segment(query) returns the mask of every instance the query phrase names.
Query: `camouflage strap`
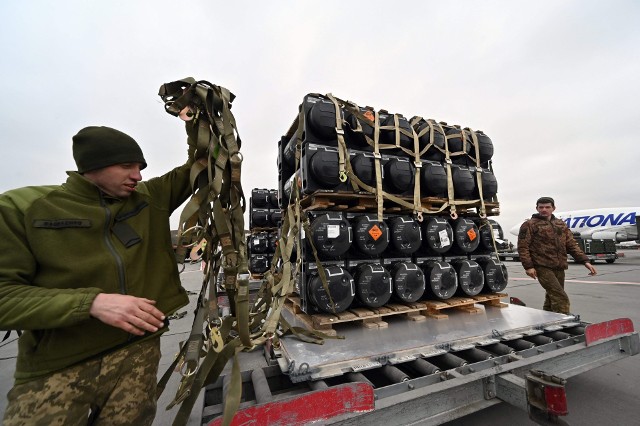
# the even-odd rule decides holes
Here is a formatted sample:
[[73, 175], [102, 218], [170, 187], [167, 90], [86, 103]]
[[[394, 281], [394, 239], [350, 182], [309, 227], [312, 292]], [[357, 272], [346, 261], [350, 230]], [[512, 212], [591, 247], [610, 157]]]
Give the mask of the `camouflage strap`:
[[[190, 335], [178, 354], [176, 362], [183, 377], [176, 396], [170, 406], [182, 404], [173, 424], [185, 424], [192, 407], [191, 398], [198, 395], [203, 378], [209, 376], [211, 364], [199, 362], [202, 355], [212, 357], [213, 352], [223, 366], [235, 353], [223, 352], [222, 348], [225, 343], [241, 350], [251, 348], [248, 287], [248, 271], [244, 225], [245, 200], [241, 185], [241, 170], [242, 156], [239, 151], [241, 143], [230, 107], [234, 97], [226, 88], [188, 78], [163, 85], [159, 92], [168, 112], [186, 121], [188, 140], [194, 160], [190, 175], [192, 196], [181, 213], [179, 227], [179, 247], [189, 247], [198, 244], [205, 265], [201, 290], [197, 304], [195, 317]], [[224, 289], [229, 296], [232, 314], [223, 321], [218, 315], [216, 280], [221, 267], [225, 273]], [[226, 416], [232, 416], [237, 405], [231, 397]], [[232, 381], [231, 392], [235, 394], [240, 391], [240, 379]], [[184, 262], [184, 253], [178, 257], [178, 261]], [[158, 393], [165, 384], [160, 381]]]
[[[438, 209], [430, 209], [423, 207], [421, 203], [420, 176], [422, 163], [420, 157], [424, 151], [419, 151], [418, 135], [413, 130], [411, 134], [398, 126], [398, 116], [395, 116], [395, 126], [379, 126], [378, 112], [374, 112], [374, 120], [370, 120], [359, 112], [357, 105], [346, 102], [330, 94], [325, 95], [334, 103], [336, 114], [336, 126], [338, 142], [338, 149], [340, 166], [339, 171], [341, 179], [345, 173], [354, 191], [363, 190], [376, 196], [378, 219], [382, 220], [384, 199], [387, 199], [412, 210], [417, 216], [420, 221], [423, 213], [430, 214], [438, 214], [447, 208], [450, 203], [446, 202]], [[343, 136], [343, 132], [337, 130], [342, 128], [341, 110], [342, 106], [358, 118], [356, 122], [356, 131], [361, 128], [360, 119], [375, 128], [373, 141], [364, 134], [367, 141], [374, 149], [374, 161], [376, 177], [376, 186], [372, 187], [361, 181], [355, 174], [350, 163], [349, 151]], [[399, 148], [414, 157], [414, 166], [415, 166], [413, 203], [409, 203], [402, 198], [386, 192], [382, 189], [382, 170], [380, 149], [388, 149], [391, 148]], [[396, 144], [392, 145], [379, 143], [379, 134], [381, 129], [396, 129]], [[411, 137], [414, 142], [414, 150], [410, 151], [399, 145], [399, 138], [400, 132]]]
[[[192, 229], [189, 239], [193, 242], [205, 241], [202, 258], [205, 265], [203, 281], [191, 334], [178, 355], [176, 363], [183, 376], [180, 386], [169, 408], [181, 404], [173, 424], [185, 425], [201, 388], [216, 380], [229, 360], [233, 358], [231, 380], [225, 399], [223, 424], [230, 424], [240, 403], [242, 386], [237, 356], [240, 351], [249, 350], [270, 340], [278, 345], [278, 329], [286, 299], [293, 291], [296, 276], [299, 272], [301, 259], [300, 246], [295, 243], [302, 225], [299, 201], [299, 189], [295, 186], [292, 202], [287, 208], [276, 252], [254, 303], [250, 304], [243, 212], [245, 203], [240, 181], [242, 157], [239, 152], [240, 142], [230, 108], [233, 95], [225, 89], [208, 83], [187, 79], [161, 87], [161, 95], [168, 104], [167, 110], [175, 115], [192, 113], [194, 119], [186, 123], [190, 146], [195, 147], [195, 162], [192, 170], [193, 194], [181, 216], [179, 229]], [[223, 286], [231, 305], [231, 314], [221, 318], [218, 313], [216, 283], [220, 267], [224, 272]], [[320, 344], [326, 335], [290, 326], [285, 322], [285, 332], [294, 334], [306, 341]], [[302, 139], [300, 125], [296, 153], [296, 168], [299, 163]], [[292, 264], [291, 259], [294, 247], [297, 247], [297, 263]], [[282, 262], [281, 272], [276, 272], [278, 262]], [[184, 230], [180, 236], [188, 236]], [[208, 301], [205, 293], [208, 286]]]
[[[416, 214], [417, 220], [422, 223], [423, 217], [421, 209], [421, 179], [422, 163], [419, 150], [419, 141], [416, 133], [412, 126], [411, 128], [412, 132], [411, 136], [414, 144], [413, 157], [414, 155], [414, 165], [415, 169], [414, 176], [414, 214]], [[394, 116], [396, 120], [396, 126], [400, 127], [397, 121], [397, 116]], [[399, 136], [397, 142], [399, 145]]]
[[[484, 200], [482, 195], [481, 182], [479, 184], [480, 194], [480, 198], [476, 200], [453, 200], [454, 191], [452, 176], [451, 170], [450, 170], [452, 162], [450, 156], [454, 155], [458, 156], [462, 155], [466, 155], [466, 149], [469, 137], [466, 133], [470, 133], [472, 138], [475, 142], [475, 149], [476, 161], [479, 168], [479, 147], [477, 141], [477, 137], [474, 132], [468, 130], [468, 128], [462, 129], [458, 126], [454, 127], [460, 131], [460, 133], [455, 133], [445, 136], [445, 151], [447, 168], [449, 201], [451, 205], [451, 216], [453, 219], [457, 218], [456, 207], [457, 206], [473, 205], [479, 202], [481, 206], [480, 209], [482, 214], [486, 217]], [[463, 145], [462, 151], [450, 152], [448, 146], [448, 140], [456, 137], [460, 137], [462, 141]], [[440, 125], [447, 124], [441, 121]]]
[[381, 157], [379, 139], [380, 133], [379, 112], [375, 110], [374, 115], [374, 140], [373, 138], [375, 172], [376, 182], [376, 189], [375, 193], [377, 204], [377, 219], [379, 222], [383, 222], [383, 211], [384, 205], [382, 183], [382, 172]]
[[[428, 150], [434, 147], [445, 155], [445, 164], [447, 179], [447, 191], [448, 199], [439, 209], [428, 209], [421, 206], [421, 197], [418, 203], [419, 186], [414, 186], [414, 204], [408, 203], [404, 199], [382, 191], [381, 185], [378, 185], [378, 168], [376, 164], [376, 188], [363, 184], [352, 172], [348, 160], [345, 163], [346, 174], [361, 189], [376, 195], [378, 202], [378, 208], [379, 216], [381, 210], [380, 201], [386, 199], [393, 201], [397, 204], [413, 210], [419, 219], [420, 213], [435, 214], [440, 213], [449, 207], [453, 219], [457, 218], [457, 206], [473, 205], [479, 202], [484, 206], [484, 200], [456, 200], [451, 167], [452, 163], [451, 155], [464, 155], [468, 142], [466, 134], [462, 131], [447, 136], [442, 123], [438, 123], [431, 119], [426, 120], [427, 126], [418, 133], [411, 133], [398, 127], [397, 117], [394, 118], [394, 126], [379, 126], [379, 121], [377, 113], [372, 120], [362, 114], [357, 105], [343, 101], [331, 95], [326, 96], [335, 103], [343, 107], [357, 118], [355, 132], [361, 132], [368, 144], [374, 148], [374, 156], [380, 158], [380, 149], [398, 148], [414, 158], [415, 174], [415, 185], [420, 185], [419, 175], [422, 164], [420, 158]], [[379, 130], [396, 130], [396, 144], [391, 145], [379, 143]], [[414, 144], [414, 150], [412, 151], [400, 146], [398, 140], [401, 133], [413, 138]], [[448, 140], [457, 137], [461, 137], [463, 144], [463, 150], [455, 152], [449, 150]], [[363, 133], [360, 121], [374, 127], [374, 136], [373, 140]], [[416, 142], [429, 131], [430, 141], [421, 151]], [[436, 131], [443, 135], [446, 148], [442, 149], [434, 144]], [[411, 128], [422, 119], [421, 117], [414, 117], [411, 122]], [[336, 118], [341, 120], [340, 114], [336, 114]], [[344, 158], [349, 158], [348, 153], [344, 154]], [[343, 150], [347, 151], [346, 144]]]
[[486, 207], [484, 201], [483, 191], [482, 176], [482, 171], [480, 159], [480, 148], [478, 139], [476, 133], [472, 130], [466, 127], [465, 131], [466, 130], [470, 133], [475, 150], [475, 157], [476, 171], [475, 169], [476, 177], [476, 181], [478, 189], [480, 205], [479, 216], [481, 218], [486, 218]]
[[444, 137], [445, 153], [445, 160], [447, 179], [447, 189], [448, 199], [451, 206], [450, 209], [450, 217], [455, 220], [458, 216], [456, 210], [455, 194], [451, 167], [452, 161], [450, 157], [450, 153], [448, 143], [449, 138], [447, 138], [441, 123], [436, 123], [442, 131], [442, 134], [446, 136]]

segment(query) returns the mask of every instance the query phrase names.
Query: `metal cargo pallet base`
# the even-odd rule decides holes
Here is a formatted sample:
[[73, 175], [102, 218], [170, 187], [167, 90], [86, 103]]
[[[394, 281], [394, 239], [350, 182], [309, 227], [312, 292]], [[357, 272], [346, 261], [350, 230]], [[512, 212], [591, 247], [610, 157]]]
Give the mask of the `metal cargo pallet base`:
[[[356, 425], [366, 424], [381, 425], [397, 424], [397, 419], [402, 417], [403, 423], [440, 424], [504, 401], [529, 412], [532, 419], [543, 424], [558, 415], [566, 414], [566, 399], [564, 385], [567, 378], [623, 358], [637, 354], [640, 350], [640, 339], [630, 320], [622, 319], [591, 325], [570, 321], [575, 318], [562, 315], [558, 320], [551, 320], [516, 334], [505, 335], [502, 339], [530, 339], [554, 336], [557, 340], [492, 358], [424, 375], [399, 377], [394, 372], [388, 373], [385, 369], [398, 370], [411, 361], [409, 357], [387, 359], [383, 367], [367, 366], [365, 374], [354, 372], [318, 381], [296, 380], [290, 374], [283, 374], [276, 365], [242, 373], [243, 385], [243, 400], [233, 424], [272, 425], [299, 424], [310, 423]], [[221, 423], [224, 383], [229, 379], [224, 377], [206, 388], [202, 423], [214, 426]], [[448, 350], [465, 350], [462, 345], [449, 344]], [[493, 344], [487, 341], [478, 341], [476, 347]], [[438, 357], [432, 353], [421, 359]], [[532, 311], [530, 319], [538, 319]]]
[[[470, 315], [462, 311], [452, 310], [448, 311], [449, 317], [445, 320], [430, 318], [419, 322], [409, 321], [394, 317], [385, 317], [385, 321], [390, 325], [386, 328], [364, 329], [356, 324], [337, 324], [333, 327], [343, 339], [326, 339], [322, 345], [309, 344], [290, 336], [282, 338], [278, 361], [283, 371], [290, 375], [292, 381], [316, 380], [340, 375], [357, 370], [372, 368], [409, 357], [426, 357], [476, 346], [485, 342], [496, 342], [516, 333], [525, 334], [537, 334], [542, 333], [543, 328], [568, 323], [572, 324], [576, 321], [574, 316], [544, 311], [511, 304], [503, 308], [479, 305], [482, 312]], [[291, 312], [283, 310], [282, 315], [291, 325], [304, 326]]]

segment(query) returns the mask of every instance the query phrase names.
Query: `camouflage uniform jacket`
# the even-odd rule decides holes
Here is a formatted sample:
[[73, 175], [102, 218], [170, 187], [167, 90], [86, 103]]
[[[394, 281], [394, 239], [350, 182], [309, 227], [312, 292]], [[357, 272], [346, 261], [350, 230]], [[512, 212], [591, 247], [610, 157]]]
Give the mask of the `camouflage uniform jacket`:
[[562, 220], [552, 216], [549, 221], [536, 214], [521, 225], [518, 237], [518, 253], [524, 269], [528, 269], [540, 266], [556, 269], [568, 269], [567, 253], [571, 254], [577, 262], [585, 263], [589, 260], [579, 247], [570, 230]]
[[25, 330], [20, 339], [15, 375], [16, 383], [43, 376], [127, 345], [135, 338], [121, 329], [107, 325], [90, 316], [89, 311], [94, 299], [99, 292], [126, 294], [155, 300], [158, 309], [168, 315], [189, 302], [186, 292], [181, 286], [170, 234], [169, 216], [190, 196], [189, 177], [191, 161], [163, 175], [138, 184], [135, 192], [125, 199], [112, 198], [101, 192], [97, 186], [76, 172], [71, 172], [63, 185], [19, 188], [0, 195], [0, 330], [15, 329]]

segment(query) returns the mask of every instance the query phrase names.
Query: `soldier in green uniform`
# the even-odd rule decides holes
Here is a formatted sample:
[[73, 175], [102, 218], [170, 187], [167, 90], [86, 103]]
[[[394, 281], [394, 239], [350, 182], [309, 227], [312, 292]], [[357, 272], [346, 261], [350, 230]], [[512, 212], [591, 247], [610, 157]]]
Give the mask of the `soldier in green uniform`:
[[568, 269], [567, 252], [572, 255], [576, 262], [583, 263], [589, 271], [589, 275], [594, 275], [598, 272], [591, 264], [586, 256], [579, 247], [571, 232], [563, 220], [557, 218], [552, 214], [555, 210], [555, 204], [552, 197], [542, 197], [537, 200], [536, 205], [537, 214], [533, 214], [531, 218], [523, 223], [519, 231], [518, 242], [518, 253], [526, 274], [532, 278], [537, 279], [546, 292], [543, 310], [568, 314], [570, 310], [569, 298], [564, 289], [565, 270]]
[[80, 130], [73, 138], [73, 154], [78, 170], [72, 171], [64, 184], [13, 189], [0, 196], [0, 330], [24, 330], [19, 340], [14, 386], [8, 394], [8, 403], [3, 422], [5, 426], [30, 424], [53, 425], [107, 424], [112, 425], [150, 425], [156, 411], [155, 391], [160, 353], [160, 334], [167, 330], [166, 317], [188, 303], [187, 293], [181, 286], [170, 235], [169, 215], [190, 196], [189, 174], [192, 160], [159, 177], [142, 182], [141, 170], [147, 166], [142, 151], [133, 137], [109, 127], [93, 126]]

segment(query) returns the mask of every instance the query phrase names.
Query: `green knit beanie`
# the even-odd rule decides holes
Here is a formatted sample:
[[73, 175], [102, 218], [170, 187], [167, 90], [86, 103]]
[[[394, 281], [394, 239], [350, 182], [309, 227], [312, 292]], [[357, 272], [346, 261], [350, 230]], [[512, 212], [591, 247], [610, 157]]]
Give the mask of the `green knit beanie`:
[[133, 138], [126, 134], [113, 128], [102, 126], [92, 126], [81, 129], [73, 138], [73, 156], [80, 173], [94, 170], [117, 164], [128, 163], [142, 163], [142, 170], [147, 166], [141, 148]]

